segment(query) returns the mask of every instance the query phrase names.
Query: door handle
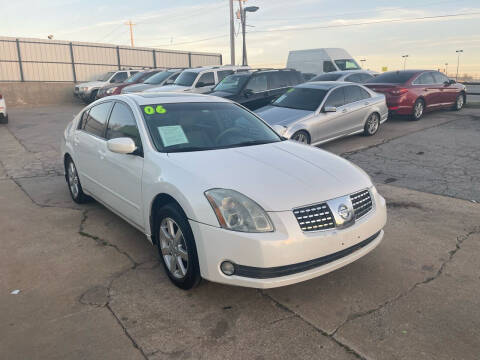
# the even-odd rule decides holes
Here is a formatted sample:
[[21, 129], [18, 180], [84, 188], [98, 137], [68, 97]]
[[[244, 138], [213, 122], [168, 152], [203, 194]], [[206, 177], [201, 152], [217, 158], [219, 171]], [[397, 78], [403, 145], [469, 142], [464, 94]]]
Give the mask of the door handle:
[[79, 145], [79, 141], [78, 138], [74, 137], [73, 142], [75, 146], [78, 146]]
[[364, 105], [368, 106], [370, 103], [369, 102], [365, 102]]
[[104, 151], [100, 150], [98, 150], [98, 153], [101, 160], [103, 160], [105, 157], [106, 153]]
[[347, 109], [343, 109], [342, 112], [342, 113], [346, 113], [347, 111]]
[[426, 93], [429, 89], [426, 88], [423, 89]]

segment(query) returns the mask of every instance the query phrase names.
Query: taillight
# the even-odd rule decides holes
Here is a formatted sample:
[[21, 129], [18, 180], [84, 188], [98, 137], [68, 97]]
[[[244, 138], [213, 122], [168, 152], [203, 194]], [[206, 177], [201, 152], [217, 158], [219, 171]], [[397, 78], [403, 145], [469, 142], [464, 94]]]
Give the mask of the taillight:
[[396, 95], [396, 96], [404, 94], [408, 92], [408, 89], [404, 88], [395, 88], [397, 89], [393, 89], [390, 91], [392, 95]]
[[4, 98], [3, 97], [0, 93], [0, 99]]

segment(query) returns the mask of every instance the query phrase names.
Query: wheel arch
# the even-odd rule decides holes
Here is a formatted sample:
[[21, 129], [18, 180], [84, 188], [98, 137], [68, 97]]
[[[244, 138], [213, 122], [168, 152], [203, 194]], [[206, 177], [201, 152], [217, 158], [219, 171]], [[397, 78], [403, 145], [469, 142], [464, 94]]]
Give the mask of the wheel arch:
[[179, 208], [185, 217], [188, 219], [188, 217], [185, 212], [185, 211], [181, 205], [174, 197], [169, 194], [165, 193], [158, 193], [153, 199], [150, 206], [149, 221], [150, 231], [152, 243], [155, 244], [157, 243], [156, 233], [157, 223], [157, 219], [156, 215], [159, 209], [164, 206], [171, 203], [176, 204]]

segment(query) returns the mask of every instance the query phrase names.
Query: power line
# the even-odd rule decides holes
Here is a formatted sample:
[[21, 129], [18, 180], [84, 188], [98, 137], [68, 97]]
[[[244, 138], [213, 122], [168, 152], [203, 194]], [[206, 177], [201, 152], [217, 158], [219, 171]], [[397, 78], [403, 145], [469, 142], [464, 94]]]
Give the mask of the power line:
[[96, 41], [96, 42], [100, 42], [103, 41], [110, 36], [116, 31], [122, 27], [123, 25], [123, 23], [122, 23], [116, 27], [106, 35], [101, 38], [101, 39]]
[[[397, 23], [410, 22], [433, 19], [444, 18], [448, 18], [464, 16], [476, 15], [480, 15], [480, 12], [471, 12], [473, 13], [450, 14], [431, 16], [427, 16], [404, 19], [395, 19], [383, 20], [371, 21], [347, 24], [329, 25], [321, 26], [303, 27], [283, 29], [261, 30], [246, 32], [250, 34], [270, 32], [300, 31], [311, 30], [347, 27], [354, 26], [369, 25], [373, 25], [383, 23]], [[166, 46], [181, 45], [190, 44], [207, 41], [220, 38], [224, 38], [230, 36], [227, 34], [220, 35], [193, 41], [159, 45], [156, 46]]]

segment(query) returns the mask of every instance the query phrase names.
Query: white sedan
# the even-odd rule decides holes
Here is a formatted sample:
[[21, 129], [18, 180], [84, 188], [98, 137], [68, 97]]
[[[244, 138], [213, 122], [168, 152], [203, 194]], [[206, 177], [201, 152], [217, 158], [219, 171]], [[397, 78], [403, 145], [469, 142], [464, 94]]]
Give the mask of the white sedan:
[[2, 94], [0, 94], [0, 124], [7, 124], [8, 122], [8, 118], [7, 107], [5, 101], [5, 100]]
[[68, 186], [74, 201], [81, 203], [93, 197], [137, 228], [157, 247], [168, 276], [177, 287], [189, 290], [203, 278], [216, 282], [258, 288], [271, 288], [308, 280], [346, 265], [366, 255], [382, 241], [386, 219], [385, 199], [377, 192], [370, 179], [362, 170], [342, 158], [321, 150], [282, 138], [257, 116], [240, 106], [222, 98], [191, 94], [156, 94], [141, 93], [108, 97], [95, 102], [80, 112], [65, 130], [62, 145], [62, 153]]

